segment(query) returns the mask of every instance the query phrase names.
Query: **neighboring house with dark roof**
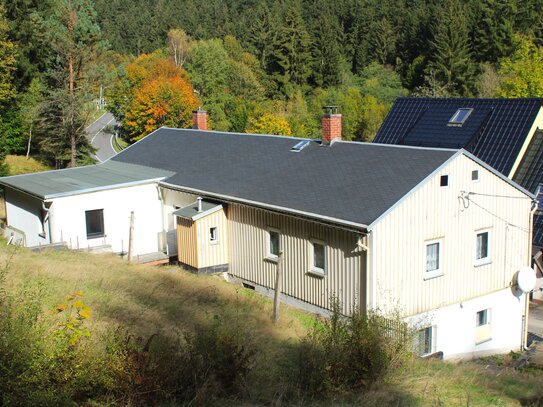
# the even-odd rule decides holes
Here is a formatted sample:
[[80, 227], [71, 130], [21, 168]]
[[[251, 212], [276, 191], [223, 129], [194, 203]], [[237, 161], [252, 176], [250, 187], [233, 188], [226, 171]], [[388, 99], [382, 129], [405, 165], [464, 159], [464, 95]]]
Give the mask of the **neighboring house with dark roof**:
[[[405, 97], [397, 99], [376, 136], [374, 143], [414, 146], [458, 148], [464, 148], [532, 193], [538, 195], [543, 181], [543, 98], [508, 99], [442, 98], [413, 98]], [[543, 250], [543, 206], [540, 205], [534, 216], [533, 243], [537, 252]], [[538, 269], [538, 288], [543, 288], [543, 269]], [[543, 292], [534, 295], [543, 299]]]
[[[324, 116], [322, 141], [275, 136], [160, 128], [106, 162], [97, 166], [64, 170], [62, 183], [53, 172], [0, 179], [6, 190], [8, 225], [25, 233], [27, 240], [41, 230], [25, 228], [25, 219], [32, 217], [47, 230], [44, 242], [66, 242], [68, 225], [86, 245], [92, 245], [96, 228], [86, 213], [100, 210], [103, 218], [97, 244], [109, 244], [116, 250], [128, 237], [130, 211], [135, 213], [134, 246], [155, 251], [170, 251], [176, 237], [176, 260], [197, 272], [224, 272], [226, 276], [260, 292], [273, 294], [278, 266], [283, 269], [282, 300], [319, 313], [331, 308], [331, 296], [337, 296], [346, 314], [358, 307], [363, 311], [376, 308], [388, 313], [399, 309], [406, 320], [421, 328], [418, 336], [421, 355], [441, 351], [447, 359], [520, 349], [525, 335], [522, 325], [526, 295], [511, 289], [515, 272], [529, 261], [532, 195], [465, 150], [393, 146], [341, 141], [341, 114], [328, 114]], [[69, 213], [61, 203], [68, 188], [73, 198]], [[517, 198], [506, 204], [491, 194], [512, 196]], [[30, 209], [22, 206], [30, 197], [37, 202]], [[39, 219], [41, 207], [46, 208], [48, 219]], [[196, 112], [195, 124], [201, 123], [201, 112]], [[513, 241], [515, 250], [503, 250]], [[48, 185], [50, 179], [60, 183]], [[117, 193], [112, 201], [108, 194]], [[95, 174], [91, 181], [87, 172]]]

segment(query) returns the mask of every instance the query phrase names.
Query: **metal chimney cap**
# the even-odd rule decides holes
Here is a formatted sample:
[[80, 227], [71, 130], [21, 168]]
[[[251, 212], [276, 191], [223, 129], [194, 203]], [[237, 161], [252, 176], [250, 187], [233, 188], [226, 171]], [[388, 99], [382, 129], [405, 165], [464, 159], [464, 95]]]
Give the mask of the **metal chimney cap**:
[[325, 111], [325, 114], [329, 115], [333, 114], [337, 114], [339, 113], [339, 109], [338, 106], [329, 105], [327, 106], [323, 106], [323, 110]]
[[197, 212], [202, 212], [202, 197], [198, 197], [197, 200], [197, 204], [198, 204], [197, 208]]

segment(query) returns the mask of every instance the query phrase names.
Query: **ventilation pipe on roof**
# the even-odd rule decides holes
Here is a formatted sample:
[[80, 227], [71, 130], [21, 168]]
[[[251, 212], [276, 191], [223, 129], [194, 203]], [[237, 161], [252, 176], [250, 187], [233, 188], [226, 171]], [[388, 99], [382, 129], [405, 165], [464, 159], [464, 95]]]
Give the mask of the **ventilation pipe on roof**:
[[206, 130], [207, 130], [207, 112], [199, 107], [198, 110], [193, 111], [193, 116], [192, 114], [193, 122], [193, 129]]
[[336, 140], [341, 140], [342, 128], [342, 115], [338, 111], [338, 106], [324, 106], [323, 108], [325, 112], [322, 118], [322, 145], [327, 146], [331, 146]]
[[203, 198], [199, 197], [197, 199], [197, 212], [202, 212], [202, 199]]

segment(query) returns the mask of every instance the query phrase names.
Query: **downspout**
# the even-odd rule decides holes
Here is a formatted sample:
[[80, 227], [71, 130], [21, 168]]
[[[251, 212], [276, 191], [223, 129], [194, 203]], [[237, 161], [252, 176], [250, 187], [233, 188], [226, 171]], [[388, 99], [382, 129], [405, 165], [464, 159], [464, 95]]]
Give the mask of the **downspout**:
[[[364, 300], [364, 304], [360, 301], [359, 307], [362, 314], [367, 314], [368, 296], [368, 263], [369, 265], [368, 257], [370, 254], [370, 250], [368, 246], [363, 243], [363, 235], [359, 235], [357, 242], [357, 246], [356, 250], [363, 250], [365, 253], [365, 261], [361, 263], [361, 272], [360, 293], [364, 292], [365, 296]], [[368, 237], [367, 233], [365, 236]]]
[[[534, 199], [532, 202], [532, 208], [530, 212], [529, 219], [529, 234], [528, 257], [528, 264], [531, 268], [532, 263], [532, 259], [533, 253], [532, 254], [533, 242], [533, 219], [534, 215], [538, 208], [538, 201]], [[529, 293], [525, 293], [525, 303], [523, 323], [523, 328], [521, 342], [521, 348], [527, 350], [528, 336], [529, 309]]]
[[164, 192], [163, 187], [162, 189], [158, 183], [156, 184], [158, 195], [159, 200], [161, 203], [161, 227], [163, 239], [163, 244], [161, 248], [161, 250], [163, 250], [167, 248], [167, 230], [165, 230], [165, 223], [164, 219], [165, 217]]
[[[45, 213], [44, 220], [44, 226], [46, 222], [48, 226], [48, 229], [49, 243], [53, 245], [53, 241], [51, 231], [50, 213], [50, 209], [53, 202], [49, 202], [50, 206], [46, 208], [45, 201], [42, 201], [42, 209]], [[45, 233], [45, 229], [43, 232]]]

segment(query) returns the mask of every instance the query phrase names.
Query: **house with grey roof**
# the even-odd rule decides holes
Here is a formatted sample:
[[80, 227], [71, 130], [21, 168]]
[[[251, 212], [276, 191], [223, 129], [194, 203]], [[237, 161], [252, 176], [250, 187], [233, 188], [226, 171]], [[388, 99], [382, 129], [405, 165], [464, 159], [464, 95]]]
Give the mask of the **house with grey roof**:
[[[464, 148], [538, 197], [543, 196], [543, 98], [491, 99], [469, 98], [421, 98], [406, 97], [397, 99], [373, 141], [377, 143], [412, 146]], [[534, 215], [533, 238], [535, 266], [538, 273], [538, 291], [531, 294], [543, 301], [543, 203], [539, 199], [538, 209]]]
[[[419, 352], [424, 356], [442, 351], [444, 358], [458, 358], [520, 349], [525, 342], [526, 295], [516, 287], [515, 274], [530, 261], [531, 219], [534, 196], [466, 150], [384, 145], [341, 141], [341, 114], [325, 113], [321, 140], [210, 131], [199, 128], [204, 112], [197, 111], [194, 129], [160, 128], [101, 165], [0, 179], [6, 193], [8, 227], [24, 236], [26, 244], [64, 243], [71, 247], [110, 245], [113, 251], [125, 250], [129, 239], [137, 256], [161, 251], [197, 273], [224, 273], [226, 278], [268, 295], [273, 295], [278, 268], [283, 271], [281, 300], [318, 313], [331, 309], [333, 296], [341, 302], [343, 313], [379, 309], [385, 313], [400, 312], [418, 331]], [[495, 197], [500, 195], [514, 197], [508, 203]], [[135, 221], [130, 227], [131, 212]]]

